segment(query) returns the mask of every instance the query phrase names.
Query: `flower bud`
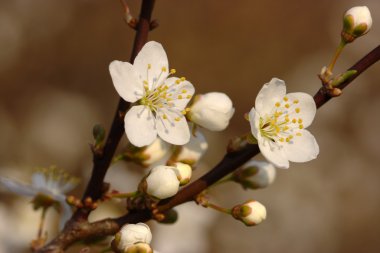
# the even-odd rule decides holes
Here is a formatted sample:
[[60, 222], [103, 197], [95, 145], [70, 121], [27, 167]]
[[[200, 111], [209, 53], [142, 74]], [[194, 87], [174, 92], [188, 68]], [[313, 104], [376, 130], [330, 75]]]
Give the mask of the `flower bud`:
[[350, 9], [345, 12], [343, 19], [343, 27], [341, 35], [343, 41], [347, 43], [351, 42], [357, 38], [367, 33], [370, 29], [372, 25], [372, 18], [368, 7], [364, 6], [358, 6]]
[[232, 216], [236, 219], [242, 221], [245, 225], [249, 226], [253, 226], [258, 224], [262, 222], [262, 221], [266, 219], [266, 208], [260, 203], [254, 200], [249, 200], [251, 201], [248, 201], [243, 204], [233, 207], [232, 212]]
[[190, 109], [189, 115], [189, 119], [193, 122], [209, 130], [214, 131], [221, 131], [225, 129], [228, 125], [230, 120], [233, 115], [235, 110], [231, 100], [226, 94], [218, 92], [212, 92], [200, 95], [196, 97]]
[[276, 174], [276, 170], [274, 166], [270, 163], [263, 161], [259, 161], [251, 160], [244, 165], [243, 165], [242, 169], [238, 171], [237, 177], [233, 180], [242, 183], [244, 188], [249, 188], [253, 189], [264, 188], [272, 184], [275, 178]]
[[186, 184], [190, 182], [191, 177], [192, 173], [192, 169], [190, 165], [183, 163], [178, 162], [173, 164], [173, 169], [175, 172], [179, 181], [181, 186]]
[[170, 151], [171, 145], [160, 138], [158, 137], [153, 143], [146, 147], [141, 151], [141, 157], [143, 157], [142, 162], [141, 160], [142, 165], [147, 166], [149, 166], [159, 161], [160, 160]]
[[174, 155], [171, 159], [171, 160], [188, 164], [192, 166], [195, 166], [202, 157], [207, 150], [208, 148], [208, 144], [204, 136], [201, 132], [197, 131], [196, 130], [195, 135], [191, 135], [190, 141], [186, 144], [180, 147], [178, 147], [178, 149]]
[[135, 244], [130, 246], [123, 252], [126, 253], [153, 253], [153, 251], [149, 244], [145, 243], [137, 243]]
[[145, 243], [149, 244], [150, 243], [152, 239], [152, 235], [150, 229], [146, 224], [142, 223], [138, 223], [136, 224], [128, 224], [123, 226], [117, 234], [116, 234], [114, 239], [111, 244], [112, 248], [117, 252], [123, 252], [123, 253], [131, 246], [137, 243]]
[[159, 199], [163, 199], [168, 198], [175, 195], [178, 191], [180, 182], [177, 177], [176, 173], [173, 169], [173, 167], [167, 166], [161, 166], [156, 167], [152, 169], [150, 173], [145, 180], [147, 185], [146, 192], [148, 194]]

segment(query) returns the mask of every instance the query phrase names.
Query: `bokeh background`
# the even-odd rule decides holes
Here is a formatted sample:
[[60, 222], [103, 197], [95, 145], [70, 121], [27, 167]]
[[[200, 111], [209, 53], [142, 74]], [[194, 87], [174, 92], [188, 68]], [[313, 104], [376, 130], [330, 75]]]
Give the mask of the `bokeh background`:
[[[118, 99], [108, 72], [108, 64], [115, 59], [128, 61], [135, 32], [123, 23], [121, 6], [118, 0], [1, 0], [0, 5], [0, 175], [28, 181], [33, 167], [56, 165], [82, 178], [82, 184], [73, 193], [80, 195], [88, 179], [91, 167], [91, 155], [88, 143], [92, 143], [91, 128], [97, 122], [109, 128]], [[228, 184], [212, 190], [214, 201], [222, 205], [231, 206], [251, 198], [257, 199], [267, 207], [267, 220], [258, 226], [249, 228], [227, 216], [199, 207], [192, 203], [179, 207], [180, 221], [174, 226], [156, 225], [152, 222], [154, 248], [162, 253], [258, 252], [262, 253], [289, 252], [295, 253], [332, 252], [336, 253], [365, 252], [380, 252], [378, 237], [380, 233], [380, 155], [379, 151], [380, 127], [380, 67], [378, 63], [357, 79], [344, 92], [342, 96], [329, 102], [318, 111], [315, 122], [310, 128], [320, 145], [320, 154], [317, 160], [303, 164], [292, 164], [290, 170], [279, 170], [274, 184], [267, 189], [245, 192], [238, 185]], [[372, 31], [346, 48], [336, 67], [336, 73], [349, 67], [380, 42], [380, 2], [376, 0], [315, 1], [311, 0], [227, 1], [183, 1], [157, 0], [153, 16], [161, 25], [148, 37], [163, 44], [169, 57], [170, 65], [194, 84], [197, 92], [223, 91], [233, 99], [236, 112], [227, 131], [220, 133], [205, 132], [210, 147], [198, 171], [207, 171], [221, 159], [229, 138], [249, 132], [249, 126], [242, 116], [253, 106], [256, 95], [262, 85], [273, 77], [284, 79], [290, 92], [301, 91], [313, 94], [319, 89], [320, 83], [317, 77], [321, 67], [328, 64], [339, 41], [342, 12], [355, 5], [367, 5], [372, 12], [374, 23]], [[15, 197], [0, 186], [0, 253], [27, 252], [28, 243], [36, 236], [39, 213], [34, 213], [28, 199]], [[123, 162], [111, 168], [108, 178], [115, 187], [134, 189], [141, 174], [136, 170], [130, 171]], [[91, 219], [118, 215], [121, 209], [104, 205]], [[56, 233], [56, 213], [49, 211], [50, 237]], [[132, 14], [139, 14], [140, 1], [130, 0]], [[76, 246], [70, 252], [78, 252], [81, 246]]]

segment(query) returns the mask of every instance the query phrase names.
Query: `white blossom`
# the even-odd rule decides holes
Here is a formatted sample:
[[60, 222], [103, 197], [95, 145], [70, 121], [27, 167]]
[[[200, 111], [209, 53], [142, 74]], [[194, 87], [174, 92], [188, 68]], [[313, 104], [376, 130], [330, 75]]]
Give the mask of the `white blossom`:
[[193, 122], [209, 130], [214, 131], [221, 131], [227, 128], [230, 120], [233, 115], [235, 110], [232, 103], [231, 99], [225, 94], [220, 92], [211, 92], [205, 94], [197, 95], [194, 102], [190, 108], [189, 119]]
[[232, 211], [232, 213], [233, 217], [237, 219], [242, 221], [245, 225], [249, 226], [253, 226], [258, 224], [265, 220], [266, 218], [266, 209], [264, 205], [263, 205], [259, 202], [254, 200], [250, 200], [241, 205], [235, 206]]
[[319, 147], [314, 137], [309, 131], [305, 130], [312, 122], [316, 113], [316, 105], [312, 97], [305, 93], [299, 92], [286, 94], [286, 87], [284, 81], [274, 78], [268, 83], [264, 85], [256, 98], [255, 107], [250, 110], [249, 117], [252, 134], [257, 140], [261, 152], [268, 161], [280, 168], [289, 168], [289, 161], [296, 162], [306, 162], [316, 158], [319, 153]]
[[149, 175], [147, 176], [146, 181], [147, 186], [146, 191], [149, 195], [153, 196], [159, 199], [164, 199], [173, 196], [178, 192], [180, 183], [175, 172], [171, 166], [165, 166], [161, 165], [156, 167], [152, 169]]
[[0, 183], [4, 185], [8, 190], [22, 196], [32, 197], [35, 205], [39, 207], [40, 198], [45, 200], [41, 204], [43, 205], [47, 203], [59, 203], [62, 210], [60, 225], [62, 228], [66, 221], [71, 217], [72, 213], [71, 207], [67, 203], [65, 194], [77, 186], [79, 180], [71, 176], [62, 170], [53, 167], [46, 169], [40, 169], [33, 173], [31, 184], [26, 184], [4, 177], [0, 177]]
[[190, 138], [190, 134], [185, 115], [189, 109], [185, 107], [194, 94], [194, 88], [192, 84], [183, 77], [180, 78], [168, 76], [175, 73], [174, 69], [169, 71], [167, 56], [161, 44], [152, 41], [145, 44], [135, 59], [133, 65], [127, 62], [115, 61], [111, 62], [109, 69], [115, 87], [120, 96], [126, 101], [135, 103], [125, 115], [125, 128], [126, 134], [130, 142], [134, 145], [140, 147], [151, 144], [156, 138], [157, 134], [166, 142], [177, 145], [182, 145], [188, 142]]

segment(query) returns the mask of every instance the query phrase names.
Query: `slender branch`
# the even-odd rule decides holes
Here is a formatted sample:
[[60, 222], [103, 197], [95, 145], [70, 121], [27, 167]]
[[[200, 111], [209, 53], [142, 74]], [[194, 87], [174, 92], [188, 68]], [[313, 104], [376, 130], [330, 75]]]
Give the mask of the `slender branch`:
[[[104, 147], [100, 152], [94, 153], [92, 174], [85, 191], [82, 200], [89, 198], [95, 201], [101, 197], [103, 190], [104, 179], [107, 171], [110, 165], [116, 149], [119, 142], [124, 133], [124, 116], [131, 103], [129, 103], [120, 98], [116, 112]], [[117, 224], [104, 222], [103, 227], [101, 225], [99, 228], [95, 225], [87, 222], [87, 218], [90, 210], [82, 209], [78, 209], [71, 219], [67, 223], [63, 231], [47, 245], [39, 250], [38, 252], [45, 253], [45, 252], [54, 253], [62, 252], [73, 243], [81, 239], [89, 237], [93, 235], [109, 234], [108, 230], [105, 228], [112, 228], [112, 226], [118, 228]], [[155, 0], [142, 0], [139, 22], [136, 30], [137, 30], [131, 55], [130, 62], [133, 62], [138, 53], [147, 41], [151, 23], [151, 17], [154, 6]], [[98, 230], [104, 231], [101, 234]]]
[[[104, 178], [109, 167], [118, 144], [124, 133], [124, 115], [131, 104], [120, 98], [120, 100], [114, 117], [112, 125], [103, 150], [100, 155], [94, 155], [93, 162], [93, 168], [91, 177], [84, 194], [83, 199], [90, 197], [94, 200], [100, 199], [102, 192]], [[147, 41], [150, 28], [150, 22], [155, 0], [143, 0], [141, 10], [140, 17], [135, 38], [132, 52], [130, 62], [133, 62], [138, 53]]]

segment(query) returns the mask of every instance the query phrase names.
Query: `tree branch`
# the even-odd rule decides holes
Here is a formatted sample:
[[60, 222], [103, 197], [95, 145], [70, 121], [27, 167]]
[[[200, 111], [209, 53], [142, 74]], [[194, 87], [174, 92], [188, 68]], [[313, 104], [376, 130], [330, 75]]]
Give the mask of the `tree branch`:
[[[82, 199], [90, 197], [94, 200], [96, 200], [100, 198], [102, 194], [103, 184], [104, 178], [109, 167], [120, 139], [124, 134], [124, 115], [131, 104], [120, 98], [110, 131], [102, 151], [99, 156], [94, 153], [92, 174]], [[138, 53], [147, 41], [150, 28], [151, 18], [155, 0], [143, 0], [142, 2], [141, 11], [133, 48], [130, 60], [130, 62], [133, 62]]]
[[[84, 200], [89, 197], [94, 201], [98, 200], [101, 196], [104, 190], [103, 186], [106, 173], [109, 167], [119, 142], [124, 133], [124, 115], [131, 104], [120, 98], [116, 112], [105, 145], [101, 151], [93, 154], [93, 165], [92, 174], [82, 198]], [[73, 243], [79, 240], [96, 235], [110, 234], [110, 230], [113, 231], [118, 228], [118, 225], [112, 222], [103, 221], [102, 223], [97, 223], [91, 224], [87, 222], [87, 217], [91, 210], [83, 208], [77, 210], [72, 217], [67, 223], [63, 231], [52, 241], [44, 247], [39, 250], [40, 253], [55, 253], [62, 252]], [[142, 0], [139, 22], [136, 30], [137, 30], [131, 55], [130, 62], [133, 62], [138, 53], [147, 41], [151, 23], [151, 17], [154, 6], [155, 0]]]

